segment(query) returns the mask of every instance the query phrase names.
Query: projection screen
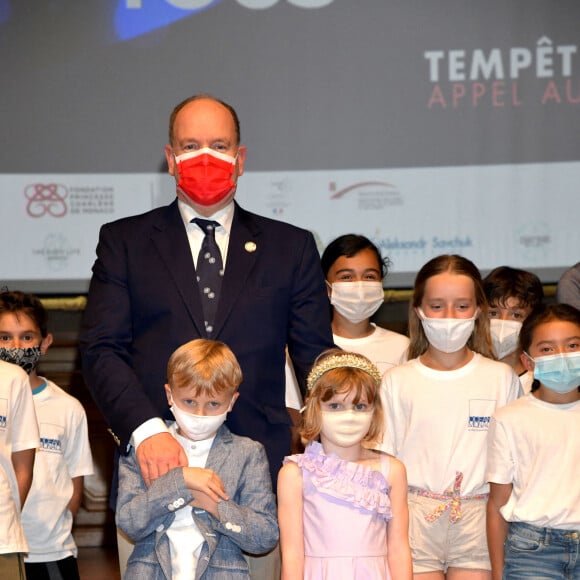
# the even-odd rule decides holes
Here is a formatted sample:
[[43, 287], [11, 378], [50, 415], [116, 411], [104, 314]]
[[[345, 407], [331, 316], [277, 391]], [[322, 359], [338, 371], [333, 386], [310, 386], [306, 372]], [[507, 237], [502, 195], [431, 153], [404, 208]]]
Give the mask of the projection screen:
[[194, 93], [210, 93], [234, 105], [240, 115], [242, 140], [248, 149], [246, 172], [240, 179], [236, 198], [247, 209], [312, 230], [321, 249], [338, 235], [354, 232], [369, 236], [394, 263], [386, 286], [409, 287], [418, 268], [433, 255], [457, 252], [473, 260], [483, 272], [502, 264], [533, 270], [546, 282], [555, 282], [565, 268], [580, 260], [580, 142], [580, 3], [576, 0], [529, 0], [524, 3], [501, 0], [167, 0], [49, 0], [0, 0], [0, 40], [4, 145], [0, 160], [2, 213], [0, 233], [1, 285], [42, 293], [75, 293], [87, 291], [100, 226], [105, 222], [147, 210], [175, 199], [175, 184], [166, 173], [163, 154], [169, 114], [175, 104]]

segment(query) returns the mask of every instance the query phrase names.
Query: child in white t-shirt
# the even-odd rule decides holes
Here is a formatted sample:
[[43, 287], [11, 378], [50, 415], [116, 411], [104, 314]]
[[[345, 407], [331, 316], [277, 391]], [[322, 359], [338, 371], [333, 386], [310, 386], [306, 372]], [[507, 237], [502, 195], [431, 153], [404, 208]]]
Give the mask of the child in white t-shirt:
[[485, 458], [488, 426], [495, 409], [517, 398], [521, 392], [518, 378], [509, 366], [491, 359], [491, 345], [486, 303], [479, 272], [471, 261], [456, 255], [444, 255], [431, 259], [417, 274], [409, 315], [410, 342], [409, 361], [386, 371], [382, 383], [385, 411], [385, 432], [382, 449], [402, 460], [408, 470], [410, 537], [414, 574], [428, 574], [428, 578], [488, 579], [490, 566], [485, 533], [485, 507], [489, 487], [485, 478]]
[[487, 514], [487, 529], [493, 579], [519, 580], [523, 578], [580, 579], [580, 409], [580, 311], [566, 304], [552, 304], [538, 307], [524, 322], [520, 335], [523, 365], [533, 373], [538, 389], [497, 411], [490, 426], [487, 475], [490, 486]]
[[36, 455], [32, 485], [21, 517], [29, 548], [25, 561], [27, 580], [31, 580], [52, 577], [50, 570], [56, 567], [62, 577], [71, 580], [79, 577], [76, 559], [77, 549], [72, 533], [73, 519], [81, 503], [83, 490], [83, 477], [93, 473], [86, 414], [80, 402], [53, 383], [37, 374], [37, 366], [41, 356], [45, 354], [52, 342], [52, 336], [47, 329], [47, 313], [39, 299], [32, 295], [16, 291], [0, 293], [0, 358], [21, 366], [29, 375], [40, 436], [40, 447]]
[[[20, 579], [24, 577], [23, 555], [29, 550], [20, 519], [21, 508], [27, 497], [32, 481], [35, 452], [39, 442], [36, 418], [28, 378], [25, 372], [16, 366], [0, 360], [0, 578]], [[4, 341], [0, 333], [0, 345]]]

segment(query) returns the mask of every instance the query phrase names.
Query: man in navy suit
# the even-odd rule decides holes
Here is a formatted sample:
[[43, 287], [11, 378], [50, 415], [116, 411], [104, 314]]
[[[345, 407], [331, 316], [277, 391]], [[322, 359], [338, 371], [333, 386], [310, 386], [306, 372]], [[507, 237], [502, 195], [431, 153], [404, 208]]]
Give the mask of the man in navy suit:
[[[237, 179], [243, 174], [246, 148], [240, 144], [239, 120], [232, 107], [208, 95], [197, 95], [177, 105], [170, 118], [169, 144], [164, 148], [170, 174], [176, 178], [176, 200], [168, 206], [102, 226], [80, 339], [84, 378], [123, 453], [134, 444], [143, 477], [150, 482], [174, 467], [188, 464], [183, 449], [167, 431], [163, 419], [171, 417], [163, 393], [168, 357], [179, 346], [199, 336], [224, 341], [237, 356], [244, 375], [239, 398], [226, 423], [234, 433], [250, 437], [265, 445], [274, 484], [284, 456], [290, 452], [290, 419], [285, 406], [285, 349], [286, 345], [301, 385], [318, 353], [333, 346], [327, 294], [313, 234], [299, 228], [249, 213], [234, 201]], [[207, 323], [196, 275], [197, 259], [205, 235], [194, 219], [201, 218], [215, 222], [215, 238], [224, 263], [215, 319]]]

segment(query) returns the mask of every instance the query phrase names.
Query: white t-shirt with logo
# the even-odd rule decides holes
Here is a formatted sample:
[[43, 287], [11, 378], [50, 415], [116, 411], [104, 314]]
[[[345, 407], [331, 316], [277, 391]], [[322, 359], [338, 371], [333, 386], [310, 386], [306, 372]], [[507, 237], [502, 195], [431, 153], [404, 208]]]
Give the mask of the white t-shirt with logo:
[[540, 527], [580, 530], [580, 401], [561, 405], [544, 402], [529, 394], [497, 411], [490, 426], [487, 474], [488, 481], [501, 484], [514, 484], [510, 498], [500, 511], [506, 521], [523, 522]]
[[459, 369], [448, 371], [434, 370], [422, 364], [417, 358], [387, 371], [383, 377], [382, 394], [385, 410], [385, 431], [382, 449], [400, 459], [406, 466], [409, 485], [437, 493], [452, 489], [458, 471], [463, 473], [461, 496], [488, 493], [489, 489], [485, 475], [488, 427], [495, 410], [518, 398], [521, 388], [517, 375], [507, 364], [491, 360], [475, 353], [471, 361]]
[[0, 360], [0, 554], [20, 553], [29, 551], [20, 520], [20, 500], [17, 482], [12, 462], [12, 453], [37, 448], [39, 441], [36, 418], [28, 376], [20, 367]]
[[22, 512], [22, 521], [30, 549], [26, 562], [49, 562], [77, 555], [77, 548], [71, 532], [73, 519], [67, 507], [73, 492], [72, 478], [93, 474], [93, 462], [89, 443], [86, 413], [80, 402], [53, 383], [44, 379], [47, 385], [44, 389], [33, 397], [40, 434], [40, 446], [36, 454], [32, 486]]

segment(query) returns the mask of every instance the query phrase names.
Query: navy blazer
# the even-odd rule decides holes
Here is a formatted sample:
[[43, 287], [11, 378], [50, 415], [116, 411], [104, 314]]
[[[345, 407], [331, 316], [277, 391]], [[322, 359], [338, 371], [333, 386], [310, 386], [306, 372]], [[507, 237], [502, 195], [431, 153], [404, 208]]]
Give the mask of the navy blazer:
[[[151, 417], [172, 418], [165, 398], [166, 366], [170, 356], [177, 347], [195, 338], [206, 337], [193, 258], [176, 200], [170, 205], [104, 225], [101, 229], [80, 337], [80, 345], [84, 378], [99, 408], [118, 440], [121, 452], [125, 454], [132, 431]], [[284, 456], [290, 452], [290, 419], [285, 407], [285, 349], [286, 343], [301, 386], [319, 352], [333, 347], [328, 300], [319, 256], [312, 233], [294, 226], [249, 213], [236, 204], [229, 241], [226, 265], [212, 337], [227, 344], [238, 358], [244, 376], [239, 398], [226, 422], [232, 431], [264, 443], [274, 484]]]

